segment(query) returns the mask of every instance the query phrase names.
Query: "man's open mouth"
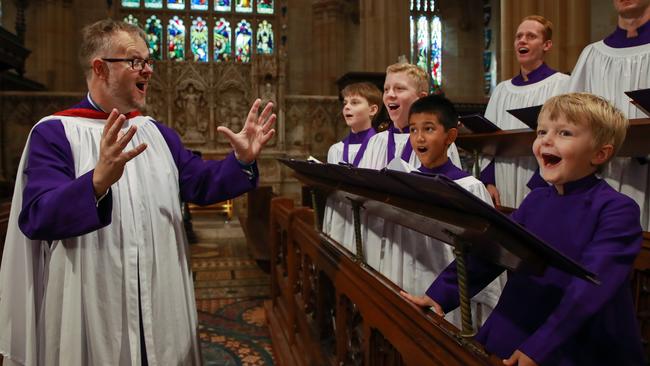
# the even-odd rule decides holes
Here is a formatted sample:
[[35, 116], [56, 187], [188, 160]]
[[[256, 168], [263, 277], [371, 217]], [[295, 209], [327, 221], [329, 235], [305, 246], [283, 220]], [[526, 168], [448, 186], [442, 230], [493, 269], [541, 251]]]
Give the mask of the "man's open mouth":
[[142, 82], [138, 82], [137, 84], [136, 82], [136, 86], [139, 90], [144, 92], [146, 83]]

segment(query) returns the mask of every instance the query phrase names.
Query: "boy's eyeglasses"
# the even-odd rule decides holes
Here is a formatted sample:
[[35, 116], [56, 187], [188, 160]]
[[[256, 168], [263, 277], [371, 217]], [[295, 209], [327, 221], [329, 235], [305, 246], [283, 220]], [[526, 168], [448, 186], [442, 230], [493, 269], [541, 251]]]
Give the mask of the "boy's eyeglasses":
[[153, 69], [154, 64], [154, 60], [150, 58], [149, 59], [135, 58], [102, 58], [103, 61], [110, 62], [129, 62], [132, 69], [134, 70], [141, 71], [145, 69], [145, 65], [149, 65]]

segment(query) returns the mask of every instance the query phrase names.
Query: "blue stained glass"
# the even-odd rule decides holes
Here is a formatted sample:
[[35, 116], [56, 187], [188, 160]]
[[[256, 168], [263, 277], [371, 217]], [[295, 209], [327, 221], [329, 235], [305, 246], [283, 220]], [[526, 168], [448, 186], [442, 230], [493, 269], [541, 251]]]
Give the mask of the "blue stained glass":
[[131, 14], [128, 15], [128, 16], [124, 18], [124, 22], [140, 27], [138, 19], [136, 18]]
[[167, 0], [167, 8], [170, 9], [181, 10], [185, 8], [185, 5], [184, 0]]
[[145, 30], [147, 42], [149, 48], [150, 56], [156, 60], [162, 60], [162, 27], [161, 20], [154, 15], [146, 20]]
[[257, 50], [258, 54], [272, 54], [274, 45], [274, 38], [272, 25], [264, 19], [259, 25], [257, 32]]
[[140, 6], [140, 1], [138, 0], [121, 0], [121, 3], [122, 7], [131, 8], [139, 8]]
[[214, 5], [216, 11], [225, 12], [227, 12], [231, 10], [231, 1], [229, 0], [215, 0]]
[[192, 25], [190, 31], [190, 41], [192, 53], [193, 53], [194, 61], [201, 62], [208, 62], [208, 30], [205, 21], [200, 17], [198, 17], [192, 21]]
[[236, 12], [245, 13], [251, 13], [252, 11], [252, 1], [255, 1], [253, 0], [235, 0], [235, 8]]
[[208, 4], [207, 0], [191, 0], [191, 9], [194, 10], [207, 10], [208, 8]]
[[214, 57], [215, 61], [219, 62], [224, 61], [228, 61], [231, 56], [231, 28], [229, 23], [224, 18], [220, 18], [217, 22], [214, 29], [213, 42], [214, 40]]
[[272, 0], [257, 0], [257, 12], [261, 14], [273, 14], [274, 10], [274, 1]]
[[245, 20], [241, 20], [237, 25], [235, 33], [235, 60], [238, 62], [246, 63], [250, 62], [251, 55], [252, 37], [252, 31], [250, 23]]
[[177, 17], [179, 16], [175, 16], [169, 20], [169, 24], [167, 29], [168, 37], [168, 56], [170, 60], [180, 61], [184, 60], [185, 38], [185, 27], [182, 20]]
[[442, 45], [442, 35], [441, 22], [439, 17], [435, 16], [431, 23], [431, 71], [430, 69], [432, 85], [434, 91], [439, 91], [441, 88], [442, 78], [441, 67]]

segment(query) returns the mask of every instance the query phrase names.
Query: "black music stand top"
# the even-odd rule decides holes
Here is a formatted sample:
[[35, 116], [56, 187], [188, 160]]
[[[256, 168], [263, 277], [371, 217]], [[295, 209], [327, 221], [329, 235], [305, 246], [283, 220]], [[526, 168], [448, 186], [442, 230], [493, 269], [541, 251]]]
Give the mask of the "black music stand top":
[[641, 89], [632, 91], [625, 92], [626, 95], [632, 99], [632, 103], [636, 105], [640, 109], [650, 118], [650, 88], [645, 89]]
[[469, 252], [514, 271], [520, 270], [535, 274], [542, 274], [545, 267], [550, 266], [593, 283], [599, 283], [595, 275], [558, 251], [497, 210], [457, 184], [445, 176], [407, 173], [384, 169], [380, 171], [333, 164], [322, 164], [290, 159], [277, 159], [297, 173], [299, 179], [306, 177], [310, 184], [347, 192], [391, 205], [428, 217], [437, 225], [445, 225], [445, 217], [435, 210], [439, 209], [460, 214], [455, 216], [486, 224], [463, 227], [458, 227], [458, 222], [443, 231], [454, 231], [450, 234], [454, 239], [435, 237], [451, 245], [461, 242], [473, 244]]
[[464, 126], [472, 132], [475, 133], [488, 133], [495, 132], [501, 130], [501, 129], [488, 119], [480, 114], [471, 114], [469, 115], [460, 116], [459, 120], [462, 124]]
[[542, 105], [533, 106], [524, 108], [512, 109], [506, 111], [514, 116], [526, 125], [533, 130], [537, 130], [537, 122], [542, 106]]

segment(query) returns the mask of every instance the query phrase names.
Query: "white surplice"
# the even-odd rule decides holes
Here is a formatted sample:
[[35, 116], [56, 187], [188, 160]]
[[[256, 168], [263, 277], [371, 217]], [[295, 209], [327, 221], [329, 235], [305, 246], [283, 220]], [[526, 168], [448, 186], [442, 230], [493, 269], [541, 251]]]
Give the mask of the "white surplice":
[[[143, 329], [149, 365], [197, 365], [201, 363], [198, 346], [196, 309], [187, 243], [180, 208], [178, 171], [168, 146], [160, 131], [148, 117], [134, 117], [126, 123], [138, 126], [138, 131], [125, 150], [129, 150], [146, 141], [148, 150], [126, 164], [123, 176], [111, 187], [113, 203], [112, 224], [84, 235], [49, 243], [27, 239], [18, 228], [18, 218], [22, 205], [22, 193], [26, 184], [25, 167], [29, 145], [28, 141], [19, 166], [0, 276], [0, 323], [11, 325], [0, 333], [0, 351], [9, 357], [4, 364], [59, 366], [106, 365], [140, 365], [140, 331], [139, 298], [141, 303]], [[74, 158], [76, 178], [93, 169], [98, 159], [99, 144], [105, 121], [85, 118], [55, 116], [62, 122]], [[138, 280], [142, 285], [138, 290]]]
[[[582, 52], [572, 73], [569, 85], [569, 91], [584, 91], [604, 97], [620, 109], [630, 119], [648, 117], [638, 108], [631, 103], [629, 97], [623, 92], [641, 89], [650, 88], [650, 44], [641, 45], [636, 47], [616, 48], [607, 46], [603, 41], [598, 41], [587, 46]], [[604, 169], [603, 176], [612, 187], [634, 199], [641, 208], [641, 223], [644, 230], [650, 230], [650, 207], [647, 194], [650, 190], [650, 164], [641, 165], [636, 159], [622, 157], [613, 159]]]
[[[543, 104], [550, 97], [564, 93], [570, 76], [557, 72], [545, 79], [530, 85], [518, 86], [512, 84], [512, 80], [507, 80], [498, 84], [489, 100], [484, 116], [503, 130], [530, 128], [506, 111], [508, 110], [522, 108]], [[535, 157], [507, 158], [495, 157], [495, 181], [500, 194], [501, 205], [514, 208], [518, 207], [530, 190], [526, 185], [537, 167]]]

